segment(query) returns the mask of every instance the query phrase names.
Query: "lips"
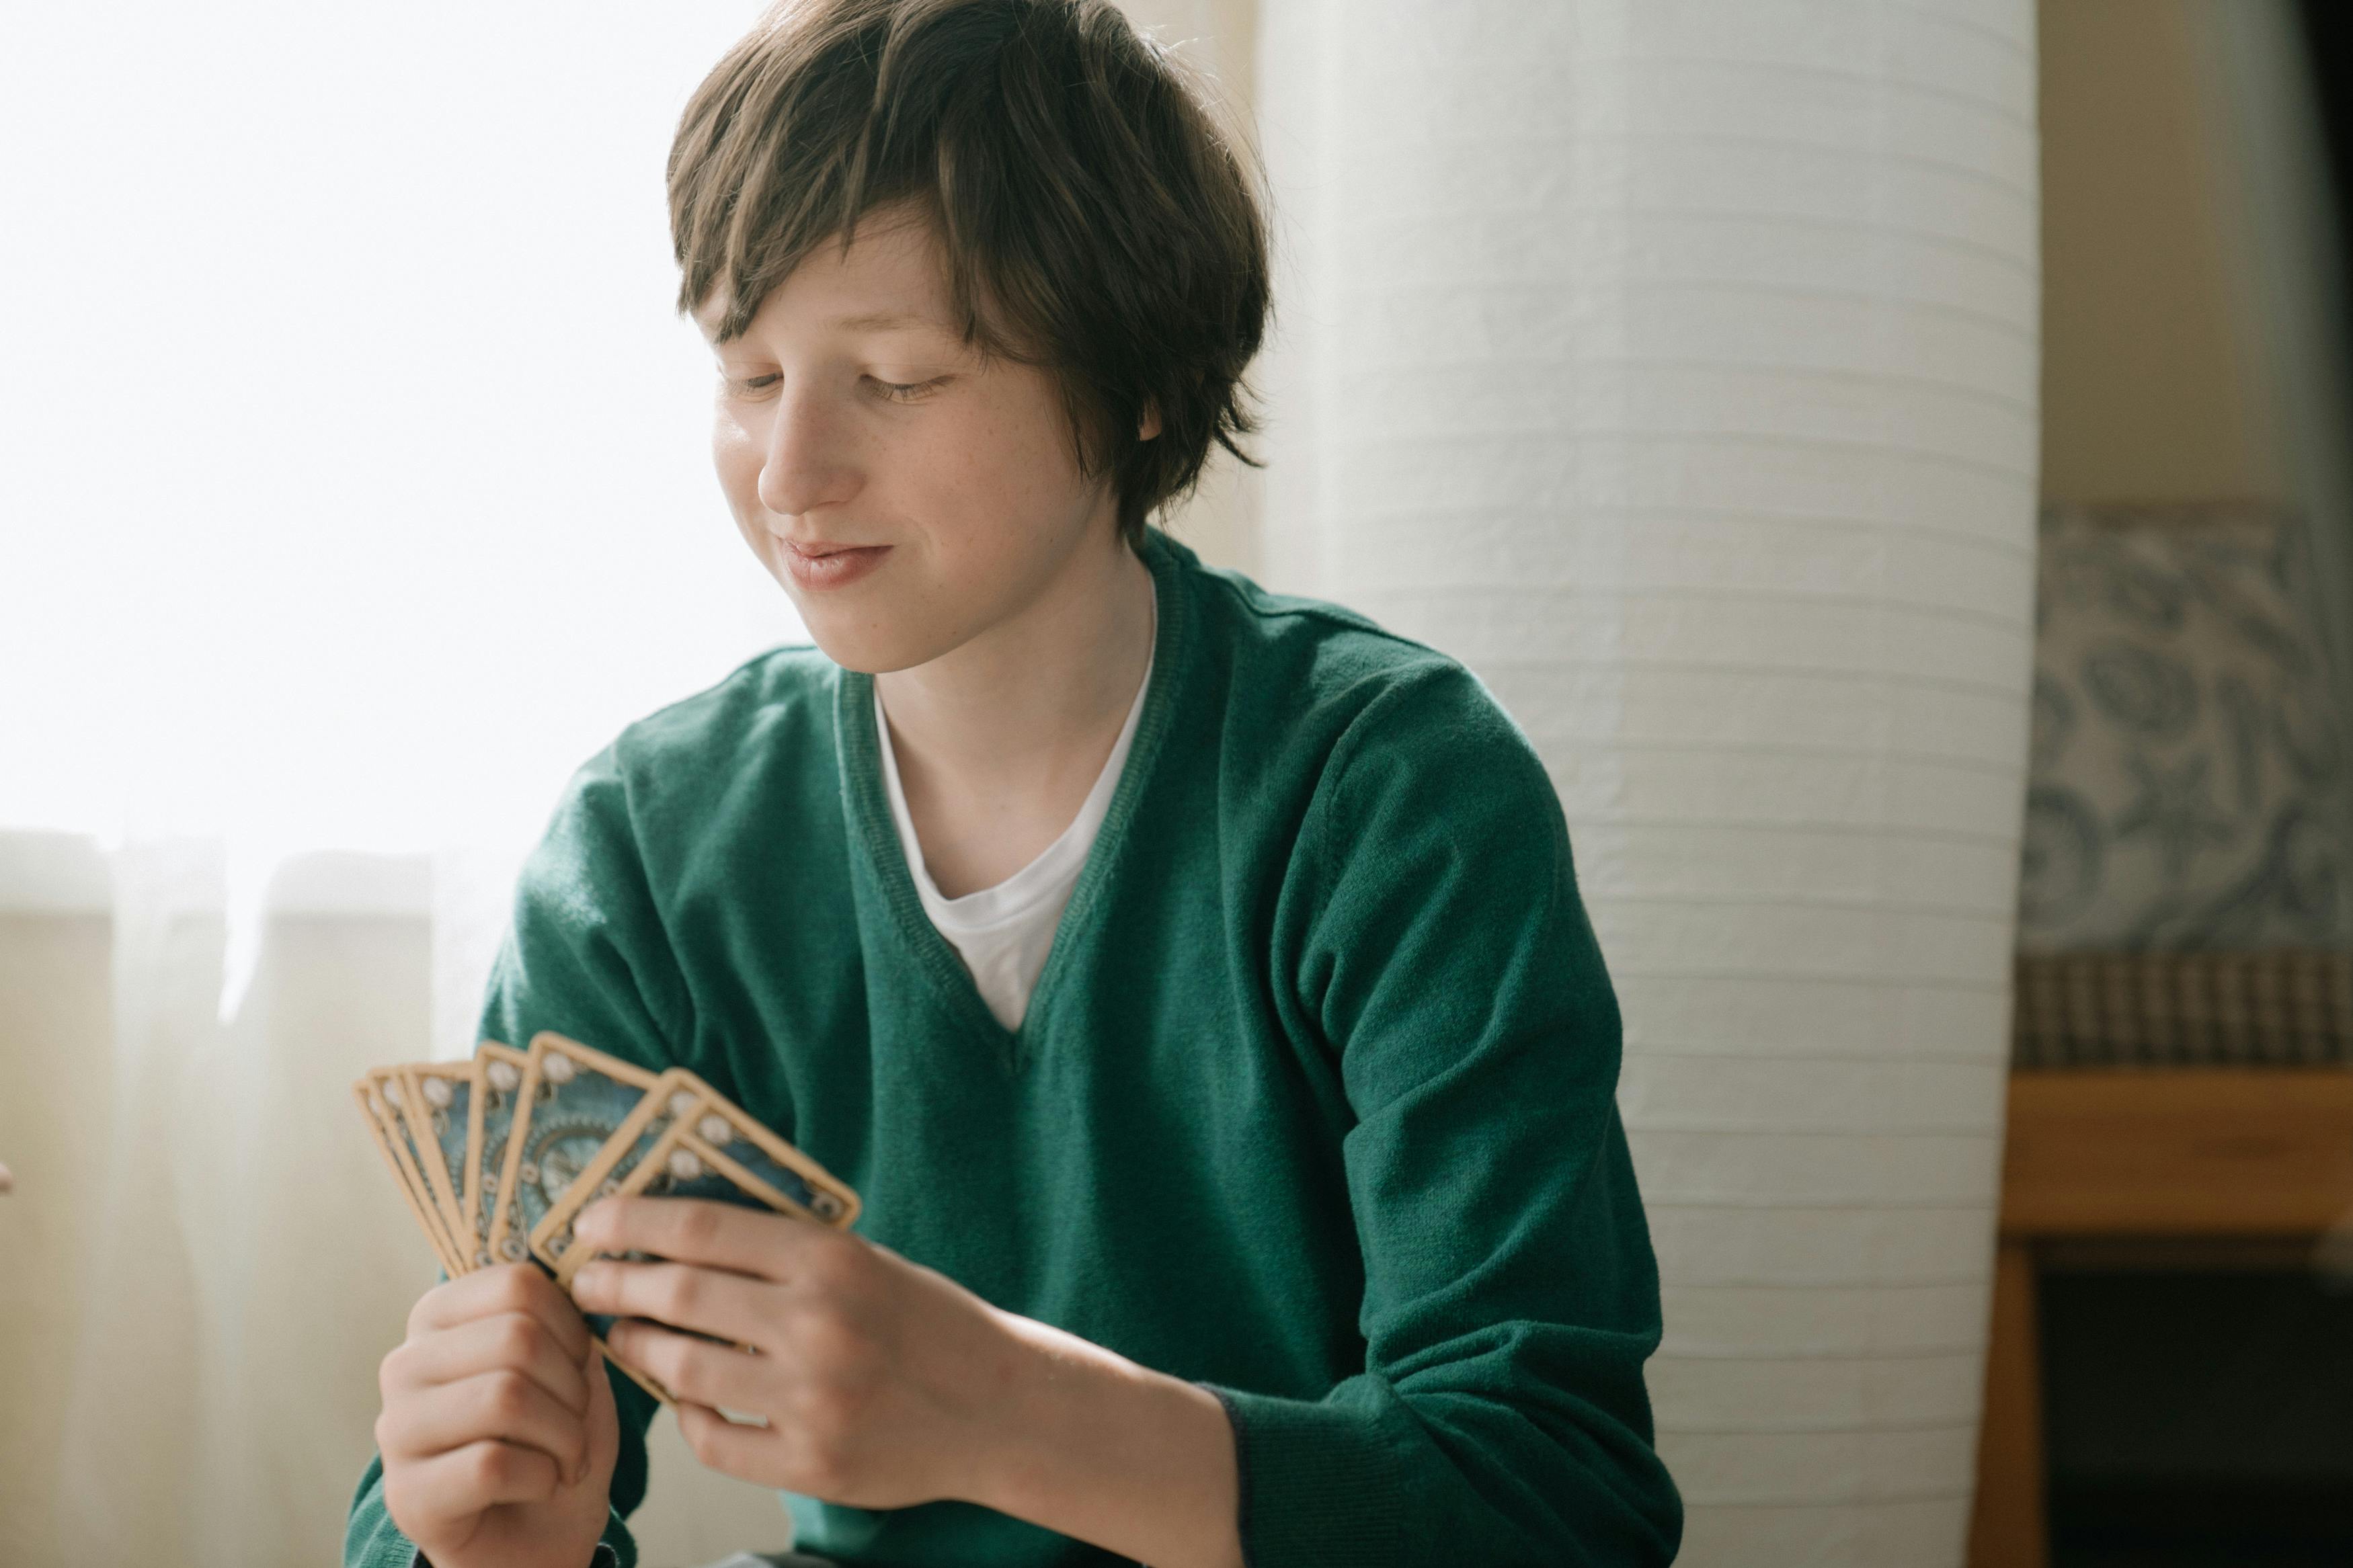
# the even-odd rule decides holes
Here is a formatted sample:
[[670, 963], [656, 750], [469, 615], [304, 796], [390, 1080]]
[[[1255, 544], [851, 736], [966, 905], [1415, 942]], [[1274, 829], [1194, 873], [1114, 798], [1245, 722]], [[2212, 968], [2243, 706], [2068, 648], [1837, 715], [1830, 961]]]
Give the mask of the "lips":
[[785, 568], [798, 586], [816, 592], [839, 587], [864, 576], [881, 564], [892, 547], [885, 545], [863, 545], [818, 541], [803, 542], [775, 534]]

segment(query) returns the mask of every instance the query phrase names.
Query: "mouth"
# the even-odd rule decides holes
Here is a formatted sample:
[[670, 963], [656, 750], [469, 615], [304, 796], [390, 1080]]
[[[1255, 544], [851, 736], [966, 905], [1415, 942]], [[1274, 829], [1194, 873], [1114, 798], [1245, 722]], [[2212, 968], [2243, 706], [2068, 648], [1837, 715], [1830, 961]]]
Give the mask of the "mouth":
[[892, 547], [887, 545], [864, 545], [822, 541], [799, 542], [781, 535], [771, 535], [776, 541], [780, 561], [793, 580], [802, 588], [819, 591], [842, 586], [863, 576], [881, 564]]
[[799, 542], [780, 534], [772, 534], [786, 552], [806, 560], [819, 560], [847, 552], [880, 547], [819, 541]]

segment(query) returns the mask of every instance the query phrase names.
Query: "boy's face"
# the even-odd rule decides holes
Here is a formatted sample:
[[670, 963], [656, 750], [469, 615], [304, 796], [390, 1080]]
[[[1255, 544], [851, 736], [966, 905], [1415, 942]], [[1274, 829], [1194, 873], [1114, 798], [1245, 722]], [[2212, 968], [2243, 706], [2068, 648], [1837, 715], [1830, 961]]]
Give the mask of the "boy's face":
[[[796, 604], [816, 642], [841, 666], [878, 674], [936, 658], [1033, 605], [1084, 552], [1106, 549], [1115, 533], [1115, 504], [1107, 480], [1080, 478], [1060, 394], [1044, 371], [1002, 360], [985, 368], [952, 327], [944, 277], [928, 223], [903, 211], [869, 213], [845, 258], [833, 242], [821, 247], [766, 296], [744, 336], [712, 348], [721, 368], [712, 448], [718, 475], [740, 531]], [[724, 301], [714, 297], [695, 313], [707, 339]]]

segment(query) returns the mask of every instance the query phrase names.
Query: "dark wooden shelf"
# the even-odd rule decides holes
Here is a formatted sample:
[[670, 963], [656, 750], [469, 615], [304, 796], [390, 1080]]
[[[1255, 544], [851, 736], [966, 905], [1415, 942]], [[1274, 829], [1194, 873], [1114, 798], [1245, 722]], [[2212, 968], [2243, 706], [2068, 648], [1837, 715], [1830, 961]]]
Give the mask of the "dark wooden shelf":
[[1973, 1568], [2049, 1568], [2050, 1550], [2035, 1280], [2043, 1250], [2062, 1247], [2078, 1255], [2168, 1256], [2178, 1267], [2195, 1267], [2198, 1247], [2286, 1263], [2300, 1254], [2308, 1258], [2325, 1231], [2353, 1225], [2353, 1071], [2340, 1069], [2130, 1068], [2018, 1071], [2011, 1074], [1978, 1478], [1968, 1557]]

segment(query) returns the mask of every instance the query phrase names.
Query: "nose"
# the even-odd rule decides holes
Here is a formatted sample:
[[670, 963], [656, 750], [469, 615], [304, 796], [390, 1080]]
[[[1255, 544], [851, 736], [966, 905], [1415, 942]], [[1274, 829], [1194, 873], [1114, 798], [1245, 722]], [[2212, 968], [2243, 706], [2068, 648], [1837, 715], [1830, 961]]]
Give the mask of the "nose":
[[854, 437], [825, 387], [805, 381], [800, 387], [783, 386], [773, 404], [757, 488], [760, 502], [774, 513], [793, 517], [850, 499], [861, 482], [851, 445]]

